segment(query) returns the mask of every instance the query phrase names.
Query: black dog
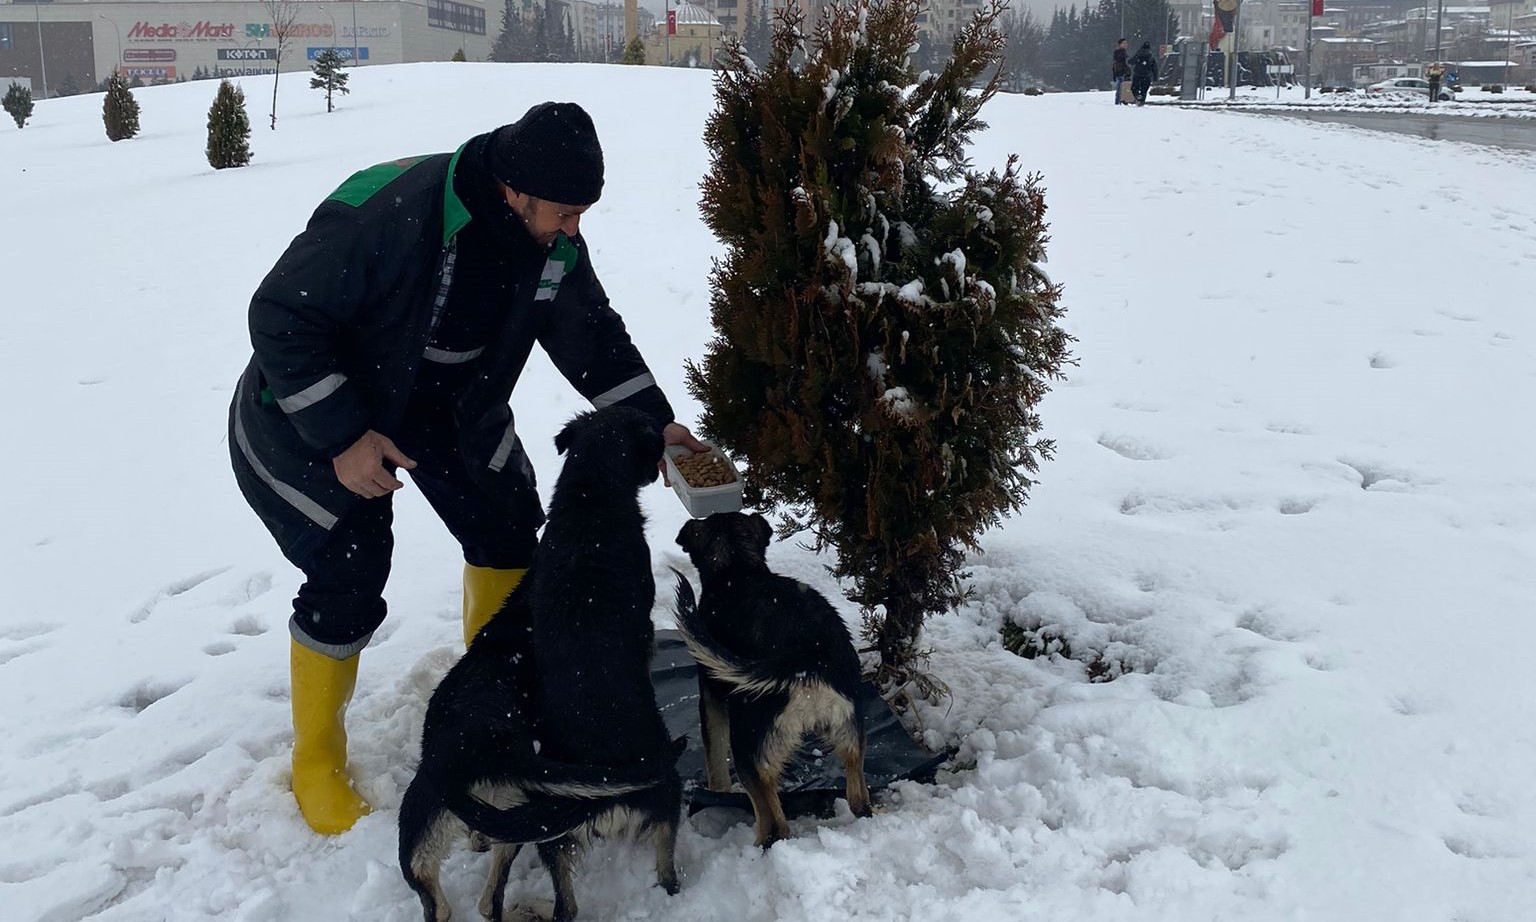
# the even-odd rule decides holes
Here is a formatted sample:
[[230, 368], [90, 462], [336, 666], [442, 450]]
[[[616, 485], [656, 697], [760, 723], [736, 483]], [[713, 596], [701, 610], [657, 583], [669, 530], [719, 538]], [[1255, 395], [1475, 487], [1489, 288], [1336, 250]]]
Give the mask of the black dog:
[[765, 557], [771, 538], [770, 524], [762, 516], [730, 513], [687, 522], [676, 539], [701, 573], [702, 601], [696, 604], [691, 585], [679, 572], [677, 589], [678, 627], [700, 667], [700, 712], [708, 785], [715, 791], [730, 789], [725, 745], [728, 738], [735, 769], [754, 808], [758, 845], [766, 848], [789, 833], [777, 790], [780, 774], [806, 734], [815, 733], [835, 748], [844, 766], [847, 799], [854, 815], [869, 816], [872, 809], [863, 770], [865, 736], [858, 691], [861, 680], [860, 663], [844, 623], [824, 596], [799, 581], [770, 572]]
[[657, 879], [672, 894], [678, 889], [674, 852], [681, 809], [681, 783], [675, 768], [676, 753], [657, 709], [648, 671], [654, 640], [650, 614], [655, 592], [637, 491], [657, 477], [663, 442], [657, 423], [638, 411], [617, 407], [579, 415], [555, 439], [565, 457], [534, 564], [525, 579], [432, 696], [424, 726], [422, 765], [401, 806], [401, 871], [422, 900], [428, 922], [445, 922], [449, 912], [437, 882], [438, 869], [453, 839], [467, 827], [497, 842], [480, 911], [499, 921], [511, 861], [524, 843], [535, 843], [555, 885], [555, 922], [573, 919], [577, 910], [571, 878], [575, 856], [588, 835], [655, 834]]

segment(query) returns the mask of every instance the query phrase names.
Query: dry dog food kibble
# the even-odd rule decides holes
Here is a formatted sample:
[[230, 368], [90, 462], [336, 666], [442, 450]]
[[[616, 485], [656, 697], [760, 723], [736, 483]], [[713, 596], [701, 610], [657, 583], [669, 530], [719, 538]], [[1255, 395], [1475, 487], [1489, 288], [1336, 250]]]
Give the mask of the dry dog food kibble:
[[736, 478], [731, 466], [723, 459], [713, 453], [684, 454], [673, 458], [674, 464], [688, 485], [696, 488], [718, 486], [734, 482]]

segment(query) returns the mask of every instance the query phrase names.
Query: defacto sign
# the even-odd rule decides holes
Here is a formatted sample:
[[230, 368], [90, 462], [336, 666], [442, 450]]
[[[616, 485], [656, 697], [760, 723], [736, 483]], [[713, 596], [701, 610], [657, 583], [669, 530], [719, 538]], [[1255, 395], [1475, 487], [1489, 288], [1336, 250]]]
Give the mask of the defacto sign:
[[[350, 46], [334, 46], [335, 51], [342, 60], [347, 61], [352, 60], [354, 48]], [[317, 56], [333, 46], [326, 46], [322, 47], [307, 47], [307, 58], [312, 61], [317, 59]], [[356, 48], [358, 60], [364, 61], [369, 60], [369, 50], [367, 46]]]
[[219, 39], [229, 39], [235, 36], [235, 25], [231, 23], [215, 23], [209, 20], [199, 22], [155, 23], [137, 20], [127, 33], [127, 40], [182, 41], [203, 41]]
[[123, 50], [122, 57], [123, 61], [128, 62], [153, 63], [157, 62], [161, 63], [174, 62], [177, 57], [176, 49], [138, 49], [130, 48]]
[[216, 55], [218, 61], [276, 61], [276, 49], [268, 48], [243, 48], [223, 48], [217, 49]]

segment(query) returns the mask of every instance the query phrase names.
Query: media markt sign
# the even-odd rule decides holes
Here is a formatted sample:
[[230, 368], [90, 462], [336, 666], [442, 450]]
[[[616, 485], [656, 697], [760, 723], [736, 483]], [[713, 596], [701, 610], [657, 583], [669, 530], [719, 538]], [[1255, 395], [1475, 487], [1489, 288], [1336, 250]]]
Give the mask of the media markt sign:
[[210, 20], [195, 22], [184, 21], [177, 23], [136, 21], [126, 34], [127, 41], [150, 42], [205, 41], [235, 38], [235, 25], [231, 23], [216, 23]]

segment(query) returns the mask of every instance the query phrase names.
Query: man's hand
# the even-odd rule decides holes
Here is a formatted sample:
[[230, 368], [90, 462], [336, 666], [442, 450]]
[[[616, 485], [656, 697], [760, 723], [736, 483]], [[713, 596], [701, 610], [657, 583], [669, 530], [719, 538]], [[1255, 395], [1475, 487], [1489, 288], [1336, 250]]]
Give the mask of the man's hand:
[[[676, 422], [670, 422], [663, 428], [664, 446], [682, 445], [697, 453], [710, 451], [710, 447], [696, 439], [687, 428]], [[670, 481], [667, 477], [664, 459], [659, 465], [664, 485], [671, 486]]]
[[370, 429], [351, 446], [332, 460], [337, 479], [350, 491], [365, 498], [377, 498], [399, 489], [404, 485], [384, 465], [385, 461], [408, 470], [416, 467], [416, 462], [404, 455], [389, 438]]

